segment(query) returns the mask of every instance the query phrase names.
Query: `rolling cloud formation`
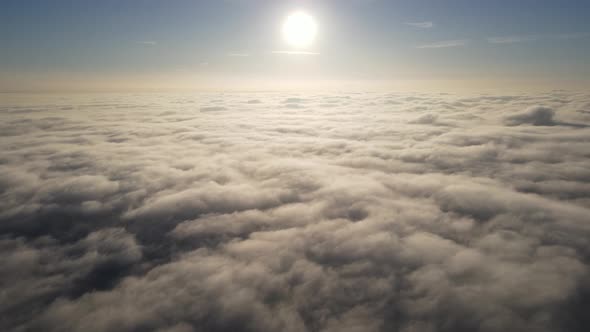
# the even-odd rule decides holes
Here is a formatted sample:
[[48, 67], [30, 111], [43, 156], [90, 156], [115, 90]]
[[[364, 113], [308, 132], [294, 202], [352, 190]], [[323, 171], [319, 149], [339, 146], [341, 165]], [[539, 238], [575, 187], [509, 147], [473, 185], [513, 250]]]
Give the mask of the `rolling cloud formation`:
[[588, 331], [590, 296], [590, 95], [557, 91], [545, 94], [513, 96], [424, 94], [311, 94], [251, 93], [247, 94], [39, 96], [32, 98], [9, 96], [2, 101], [0, 128], [0, 329], [4, 331], [398, 331]]

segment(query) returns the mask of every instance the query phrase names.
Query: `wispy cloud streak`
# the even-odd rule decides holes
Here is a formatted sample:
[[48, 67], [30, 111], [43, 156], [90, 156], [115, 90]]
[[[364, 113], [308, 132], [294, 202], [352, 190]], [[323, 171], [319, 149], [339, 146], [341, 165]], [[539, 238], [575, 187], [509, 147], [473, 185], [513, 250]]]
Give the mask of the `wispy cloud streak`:
[[248, 57], [251, 55], [248, 53], [241, 53], [238, 52], [234, 53], [228, 53], [227, 56], [232, 57]]
[[590, 33], [572, 33], [568, 34], [558, 34], [536, 35], [521, 35], [503, 36], [493, 37], [487, 38], [488, 43], [495, 44], [510, 44], [528, 42], [536, 41], [541, 40], [552, 40], [567, 39], [565, 40], [574, 39], [579, 39], [589, 37]]
[[424, 28], [422, 29], [432, 28], [434, 27], [434, 23], [431, 21], [425, 21], [423, 22], [409, 22], [403, 23], [406, 25], [418, 28]]
[[157, 45], [157, 42], [155, 41], [148, 40], [144, 41], [138, 41], [135, 43], [142, 45], [153, 46]]
[[509, 44], [527, 42], [538, 40], [541, 36], [536, 36], [530, 35], [528, 36], [509, 36], [495, 37], [487, 38], [487, 42], [494, 44]]
[[447, 48], [454, 47], [460, 47], [465, 45], [470, 41], [468, 40], [445, 40], [447, 41], [442, 41], [426, 44], [416, 46], [416, 48], [423, 49]]
[[273, 51], [270, 53], [274, 54], [278, 54], [295, 55], [317, 55], [321, 54], [316, 52], [298, 51], [285, 51], [279, 50], [277, 51]]

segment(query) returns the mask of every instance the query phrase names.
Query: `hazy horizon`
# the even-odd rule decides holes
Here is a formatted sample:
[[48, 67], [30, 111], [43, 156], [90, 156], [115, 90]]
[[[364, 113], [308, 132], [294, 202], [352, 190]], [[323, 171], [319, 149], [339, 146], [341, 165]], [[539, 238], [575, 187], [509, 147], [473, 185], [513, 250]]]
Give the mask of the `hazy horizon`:
[[[0, 91], [80, 91], [185, 89], [253, 89], [252, 85], [298, 87], [307, 85], [301, 82], [330, 82], [329, 86], [362, 82], [368, 86], [419, 86], [421, 82], [439, 81], [441, 85], [473, 85], [493, 88], [506, 87], [541, 86], [547, 89], [570, 88], [574, 86], [590, 87], [590, 25], [586, 14], [590, 9], [588, 1], [570, 0], [564, 2], [527, 0], [515, 2], [506, 0], [479, 2], [463, 0], [436, 1], [330, 0], [292, 0], [154, 1], [42, 1], [4, 1], [0, 17], [0, 38], [4, 45], [0, 60]], [[300, 47], [287, 44], [281, 34], [281, 26], [288, 15], [299, 9], [314, 16], [318, 28], [313, 43]]]

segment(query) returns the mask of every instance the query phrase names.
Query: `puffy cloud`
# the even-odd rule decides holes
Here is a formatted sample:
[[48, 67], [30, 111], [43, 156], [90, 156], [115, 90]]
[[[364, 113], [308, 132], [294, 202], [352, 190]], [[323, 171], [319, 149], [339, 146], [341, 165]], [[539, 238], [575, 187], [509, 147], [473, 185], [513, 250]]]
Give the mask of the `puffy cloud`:
[[20, 238], [11, 239], [7, 238], [0, 240], [1, 262], [4, 271], [0, 274], [3, 290], [0, 296], [1, 302], [0, 311], [12, 318], [3, 320], [5, 329], [14, 328], [20, 324], [25, 324], [34, 315], [44, 311], [46, 306], [55, 299], [61, 297], [74, 298], [88, 292], [112, 288], [123, 277], [130, 273], [133, 267], [141, 261], [142, 253], [133, 236], [120, 228], [104, 228], [89, 234], [75, 243], [61, 243], [47, 237], [43, 237], [30, 241]]
[[139, 95], [51, 96], [3, 101], [0, 126], [0, 237], [1, 330], [90, 331], [500, 331], [512, 330], [586, 331], [590, 326], [585, 310], [590, 302], [590, 164], [587, 148], [590, 141], [589, 95], [557, 91], [545, 94], [512, 96], [379, 93], [332, 94], [238, 93], [186, 95]]
[[514, 125], [531, 124], [537, 126], [550, 126], [555, 124], [553, 119], [555, 112], [553, 109], [545, 107], [533, 107], [528, 109], [524, 112], [506, 117], [505, 121], [509, 125]]

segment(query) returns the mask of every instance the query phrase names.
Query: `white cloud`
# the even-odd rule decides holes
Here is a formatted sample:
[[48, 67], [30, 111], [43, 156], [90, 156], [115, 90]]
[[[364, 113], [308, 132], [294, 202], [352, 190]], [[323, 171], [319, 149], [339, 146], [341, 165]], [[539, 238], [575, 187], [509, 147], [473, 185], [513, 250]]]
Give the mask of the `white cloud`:
[[506, 44], [519, 43], [533, 41], [537, 40], [541, 37], [537, 36], [505, 36], [503, 37], [492, 37], [487, 39], [488, 43], [499, 44]]
[[249, 57], [250, 55], [249, 53], [237, 52], [233, 53], [228, 53], [227, 56], [232, 57]]
[[49, 95], [1, 100], [0, 122], [0, 312], [7, 313], [0, 322], [2, 331], [353, 331], [586, 331], [590, 257], [590, 160], [588, 155], [590, 94], [558, 91], [544, 94], [462, 96], [435, 94], [376, 93], [266, 93]]
[[432, 42], [434, 43], [424, 44], [416, 47], [422, 49], [441, 48], [460, 47], [465, 45], [470, 41], [468, 40], [445, 40], [447, 41]]
[[557, 34], [535, 35], [519, 35], [509, 36], [493, 37], [487, 38], [487, 42], [494, 44], [510, 44], [528, 42], [543, 40], [569, 39], [579, 39], [588, 37], [590, 34], [588, 33], [571, 33], [569, 34]]
[[296, 55], [317, 55], [321, 54], [316, 52], [302, 51], [291, 51], [283, 50], [277, 50], [279, 51], [274, 51], [270, 52], [273, 54], [277, 54]]
[[531, 124], [537, 126], [550, 126], [555, 125], [554, 119], [555, 112], [553, 109], [546, 107], [532, 107], [523, 112], [508, 116], [505, 119], [505, 123], [512, 125], [516, 125]]
[[407, 22], [403, 24], [411, 26], [413, 27], [427, 29], [425, 28], [430, 28], [434, 27], [434, 23], [430, 21], [426, 21], [422, 22]]
[[559, 34], [553, 35], [557, 38], [562, 39], [577, 39], [586, 38], [590, 37], [590, 33], [586, 32], [581, 32], [583, 33], [573, 33]]
[[147, 40], [145, 41], [138, 41], [135, 43], [148, 46], [153, 46], [157, 45], [157, 42], [155, 41]]

